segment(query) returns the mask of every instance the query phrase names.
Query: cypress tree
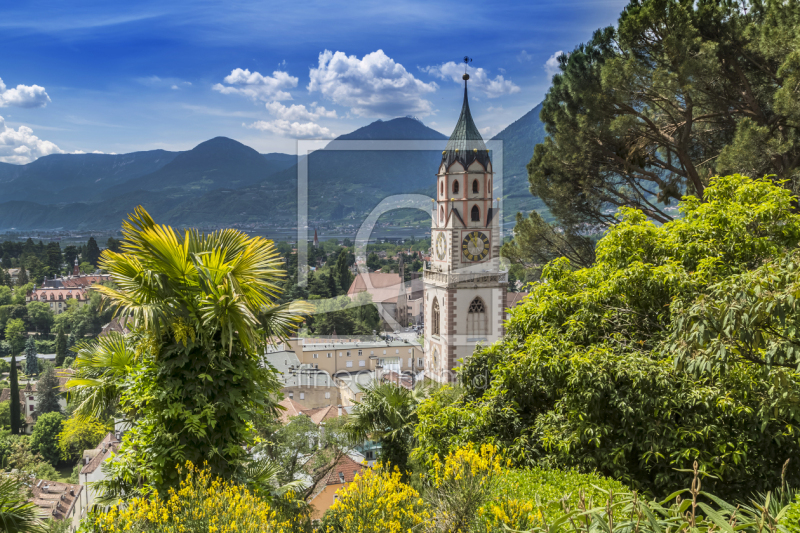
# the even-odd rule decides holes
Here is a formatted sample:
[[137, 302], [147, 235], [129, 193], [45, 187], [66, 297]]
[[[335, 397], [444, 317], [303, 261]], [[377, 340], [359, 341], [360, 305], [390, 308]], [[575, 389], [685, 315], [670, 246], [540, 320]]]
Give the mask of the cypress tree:
[[18, 375], [15, 355], [12, 353], [11, 358], [10, 381], [10, 414], [11, 434], [15, 435], [20, 433], [20, 419], [21, 415], [20, 410]]
[[35, 375], [39, 374], [37, 353], [38, 353], [34, 338], [32, 336], [27, 339], [25, 347], [26, 361], [26, 371], [28, 375]]
[[100, 254], [100, 250], [94, 237], [90, 237], [87, 243], [86, 252], [86, 260], [94, 266], [97, 267]]
[[336, 268], [338, 275], [338, 279], [342, 294], [347, 294], [348, 291], [352, 282], [348, 264], [348, 253], [346, 249], [342, 249], [337, 259]]
[[335, 278], [333, 267], [329, 268], [328, 281], [328, 287], [329, 297], [334, 298], [338, 295], [338, 288], [336, 283]]
[[57, 335], [56, 344], [56, 358], [55, 363], [57, 367], [63, 366], [64, 361], [66, 357], [67, 351], [67, 341], [66, 337], [63, 332], [63, 329], [60, 328]]

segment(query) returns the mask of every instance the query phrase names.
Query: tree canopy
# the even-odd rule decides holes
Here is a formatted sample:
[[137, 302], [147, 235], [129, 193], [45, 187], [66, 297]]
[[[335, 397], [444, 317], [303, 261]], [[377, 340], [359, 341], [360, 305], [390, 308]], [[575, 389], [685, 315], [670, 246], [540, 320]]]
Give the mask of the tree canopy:
[[543, 103], [541, 116], [549, 136], [537, 146], [529, 166], [531, 192], [542, 199], [556, 218], [567, 226], [583, 223], [613, 225], [615, 208], [624, 206], [635, 207], [654, 220], [666, 223], [677, 214], [669, 205], [687, 193], [701, 198], [711, 175], [737, 172], [760, 176], [770, 173], [796, 193], [800, 190], [800, 125], [796, 89], [800, 76], [797, 28], [800, 24], [800, 3], [775, 0], [746, 0], [742, 2], [674, 0], [633, 0], [622, 13], [617, 26], [598, 30], [588, 42], [559, 57], [560, 68]]
[[491, 442], [502, 447], [517, 464], [596, 470], [633, 486], [665, 494], [682, 484], [681, 470], [698, 461], [702, 473], [716, 476], [703, 481], [721, 494], [744, 495], [778, 486], [783, 463], [791, 458], [786, 481], [795, 487], [800, 479], [800, 444], [794, 430], [800, 418], [800, 364], [793, 327], [796, 316], [788, 290], [799, 264], [795, 250], [800, 240], [800, 216], [794, 212], [792, 193], [767, 179], [753, 180], [737, 175], [711, 180], [702, 200], [689, 196], [679, 205], [683, 217], [658, 227], [641, 211], [622, 207], [618, 222], [597, 245], [597, 261], [592, 267], [575, 270], [564, 257], [548, 264], [526, 300], [512, 312], [504, 340], [490, 347], [478, 349], [462, 366], [463, 393], [439, 392], [420, 406], [416, 436], [421, 444], [416, 452], [421, 461], [469, 442]]

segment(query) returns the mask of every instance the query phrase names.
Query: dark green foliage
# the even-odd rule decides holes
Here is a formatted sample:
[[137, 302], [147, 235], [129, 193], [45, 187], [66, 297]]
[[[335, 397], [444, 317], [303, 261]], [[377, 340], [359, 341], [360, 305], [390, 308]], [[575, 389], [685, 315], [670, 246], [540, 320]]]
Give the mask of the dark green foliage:
[[54, 467], [60, 462], [60, 451], [58, 447], [58, 436], [63, 427], [64, 417], [58, 412], [50, 412], [39, 415], [32, 432], [30, 445], [33, 452], [39, 454]]
[[26, 367], [26, 374], [31, 375], [37, 375], [39, 372], [38, 353], [35, 340], [32, 336], [27, 338], [25, 345]]
[[[781, 349], [780, 317], [766, 318], [747, 310], [760, 305], [764, 310], [783, 298], [779, 286], [768, 292], [759, 288], [758, 279], [770, 285], [769, 262], [796, 248], [800, 239], [800, 216], [793, 212], [790, 192], [765, 181], [734, 176], [712, 180], [702, 202], [691, 196], [681, 205], [684, 217], [659, 227], [649, 222], [641, 212], [623, 208], [619, 222], [597, 245], [597, 264], [577, 271], [563, 258], [548, 264], [528, 299], [513, 311], [503, 342], [479, 350], [462, 366], [463, 393], [439, 393], [420, 407], [417, 433], [421, 461], [466, 442], [494, 442], [517, 464], [595, 470], [632, 486], [664, 495], [683, 486], [685, 476], [674, 469], [689, 469], [696, 458], [702, 474], [712, 474], [703, 483], [721, 495], [745, 497], [755, 490], [768, 491], [779, 485], [781, 467], [791, 458], [786, 480], [795, 487], [800, 481], [800, 443], [792, 430], [800, 420], [796, 398], [800, 397], [800, 376], [795, 369], [749, 361], [735, 352], [722, 361], [724, 342], [744, 350], [738, 340], [754, 338], [759, 327], [773, 330], [761, 344], [749, 344], [765, 359], [800, 364], [795, 352]], [[711, 333], [712, 343], [705, 342], [696, 310], [703, 302], [710, 325], [719, 316], [732, 317], [736, 335]], [[787, 332], [797, 312], [787, 312]], [[741, 294], [754, 301], [737, 300]]]
[[59, 388], [59, 380], [55, 368], [52, 364], [45, 364], [44, 370], [40, 376], [37, 383], [37, 413], [41, 415], [46, 413], [55, 412], [61, 413], [61, 408], [59, 404], [59, 399], [60, 395]]
[[67, 355], [67, 340], [65, 335], [63, 329], [59, 328], [56, 340], [55, 349], [56, 356], [55, 363], [57, 367], [61, 367], [64, 363], [64, 361]]
[[21, 287], [25, 285], [29, 282], [27, 270], [27, 266], [21, 265], [19, 273], [17, 279], [17, 285]]
[[537, 146], [529, 167], [532, 193], [542, 199], [557, 219], [567, 226], [583, 223], [613, 225], [613, 207], [626, 206], [638, 208], [654, 220], [666, 222], [676, 215], [666, 207], [686, 194], [701, 197], [711, 175], [738, 172], [756, 176], [773, 174], [796, 192], [800, 160], [800, 136], [796, 90], [798, 78], [797, 31], [800, 26], [800, 4], [793, 2], [746, 0], [742, 2], [691, 2], [680, 0], [639, 0], [631, 2], [620, 15], [618, 26], [598, 30], [591, 39], [560, 59], [560, 69], [543, 103], [541, 116], [549, 136]]
[[345, 248], [343, 248], [338, 256], [336, 264], [336, 276], [339, 286], [339, 290], [338, 294], [347, 294], [348, 291], [352, 282], [353, 277], [349, 269], [351, 264], [350, 257], [352, 254]]
[[22, 418], [21, 408], [19, 400], [19, 391], [18, 374], [16, 362], [16, 356], [12, 352], [11, 357], [10, 382], [10, 419], [11, 435], [18, 435], [22, 426], [21, 422]]
[[94, 237], [90, 237], [87, 243], [86, 255], [85, 255], [84, 259], [95, 267], [99, 266], [98, 265], [98, 261], [100, 256], [100, 250]]

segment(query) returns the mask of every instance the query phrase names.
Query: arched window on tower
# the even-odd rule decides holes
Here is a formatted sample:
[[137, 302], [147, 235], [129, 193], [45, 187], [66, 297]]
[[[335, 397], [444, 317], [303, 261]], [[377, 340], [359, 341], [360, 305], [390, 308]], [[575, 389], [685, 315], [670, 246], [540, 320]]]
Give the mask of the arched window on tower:
[[440, 213], [439, 215], [440, 219], [440, 223], [443, 223], [444, 221], [444, 208], [442, 205], [440, 208]]
[[472, 192], [476, 194], [479, 193], [479, 184], [477, 179], [475, 179], [472, 184]]
[[476, 222], [480, 222], [480, 212], [478, 207], [476, 204], [471, 210], [471, 221]]
[[438, 299], [434, 297], [432, 308], [431, 321], [432, 331], [432, 335], [440, 335], [440, 309]]
[[453, 194], [458, 194], [459, 192], [459, 183], [457, 180], [453, 182]]
[[479, 297], [475, 297], [469, 307], [467, 319], [467, 338], [473, 338], [484, 337], [488, 335], [487, 314], [483, 300]]
[[444, 182], [443, 180], [440, 184], [440, 193], [443, 197], [444, 195]]

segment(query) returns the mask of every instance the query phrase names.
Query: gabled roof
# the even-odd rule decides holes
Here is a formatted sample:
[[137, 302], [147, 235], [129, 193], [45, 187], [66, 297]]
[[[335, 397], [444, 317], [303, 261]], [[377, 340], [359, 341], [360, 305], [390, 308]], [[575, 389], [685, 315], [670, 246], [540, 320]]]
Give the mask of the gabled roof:
[[278, 405], [282, 406], [285, 410], [280, 412], [279, 419], [282, 424], [287, 424], [290, 418], [301, 415], [305, 409], [302, 405], [290, 398], [284, 398]]
[[80, 473], [83, 474], [88, 474], [94, 472], [105, 460], [118, 451], [120, 443], [116, 438], [115, 434], [110, 432], [106, 436], [98, 445], [95, 449], [99, 452], [92, 458], [90, 462], [83, 467]]
[[68, 484], [59, 482], [35, 479], [31, 488], [32, 499], [28, 500], [35, 504], [39, 509], [39, 518], [43, 520], [52, 518], [58, 520], [68, 517], [79, 498], [83, 487], [78, 484]]
[[458, 161], [466, 168], [476, 160], [480, 162], [484, 168], [488, 168], [489, 156], [486, 146], [471, 115], [468, 102], [467, 80], [469, 76], [465, 75], [464, 99], [460, 116], [443, 154], [442, 161], [448, 169], [453, 162]]
[[302, 413], [307, 415], [316, 426], [323, 422], [330, 419], [337, 418], [346, 414], [343, 410], [341, 416], [339, 413], [340, 408], [333, 405], [305, 410]]

